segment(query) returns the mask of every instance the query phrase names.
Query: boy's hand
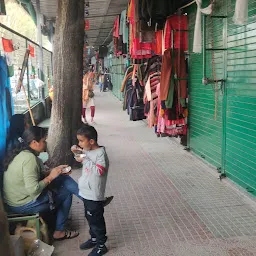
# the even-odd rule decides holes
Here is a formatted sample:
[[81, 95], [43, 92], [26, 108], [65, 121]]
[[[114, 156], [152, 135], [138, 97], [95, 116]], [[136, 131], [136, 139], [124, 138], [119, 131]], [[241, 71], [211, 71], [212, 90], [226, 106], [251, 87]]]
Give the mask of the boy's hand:
[[80, 157], [74, 157], [77, 162], [82, 163], [84, 159]]
[[71, 151], [75, 154], [77, 154], [82, 153], [82, 149], [76, 145], [74, 145], [71, 147]]

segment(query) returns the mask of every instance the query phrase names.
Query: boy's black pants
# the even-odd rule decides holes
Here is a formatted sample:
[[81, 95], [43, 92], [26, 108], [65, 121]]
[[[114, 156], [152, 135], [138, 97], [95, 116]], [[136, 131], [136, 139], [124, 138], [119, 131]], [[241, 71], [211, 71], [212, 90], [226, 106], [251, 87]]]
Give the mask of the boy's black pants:
[[104, 209], [103, 202], [101, 201], [93, 201], [84, 199], [83, 202], [84, 202], [85, 212], [85, 216], [89, 224], [91, 238], [96, 238], [97, 242], [98, 245], [102, 245], [106, 243], [107, 239], [106, 232], [106, 228], [104, 216]]

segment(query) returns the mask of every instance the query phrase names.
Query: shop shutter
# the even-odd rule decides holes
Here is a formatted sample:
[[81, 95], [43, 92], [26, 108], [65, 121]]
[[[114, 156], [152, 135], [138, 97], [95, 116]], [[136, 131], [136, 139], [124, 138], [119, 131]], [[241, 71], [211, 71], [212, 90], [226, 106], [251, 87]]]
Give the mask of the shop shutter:
[[[203, 54], [196, 54], [192, 53], [193, 35], [196, 9], [189, 17], [189, 23], [190, 61], [190, 68], [189, 73], [190, 77], [189, 88], [189, 123], [190, 147], [192, 151], [213, 165], [217, 168], [221, 168], [222, 156], [222, 106], [223, 96], [221, 90], [218, 90], [217, 111], [217, 118], [215, 121], [215, 85], [202, 85], [203, 71]], [[223, 47], [223, 20], [214, 20], [214, 30], [215, 38], [214, 47], [221, 48]], [[214, 55], [215, 68], [216, 74], [218, 79], [222, 79], [224, 75], [223, 68], [223, 51], [215, 51]], [[209, 78], [213, 78], [212, 69], [212, 52], [207, 50], [206, 59], [207, 66], [206, 75]], [[212, 48], [210, 30], [206, 29], [207, 41], [206, 39], [207, 48]], [[209, 27], [211, 19], [207, 18], [207, 28]]]
[[[227, 96], [226, 148], [226, 154], [225, 169], [228, 177], [238, 183], [252, 193], [256, 195], [256, 108], [256, 38], [255, 5], [255, 1], [249, 0], [249, 24], [246, 26], [235, 26], [230, 17], [228, 29], [228, 45], [229, 49], [228, 54], [227, 69], [228, 73]], [[234, 8], [234, 1], [232, 1], [232, 5], [230, 9]]]

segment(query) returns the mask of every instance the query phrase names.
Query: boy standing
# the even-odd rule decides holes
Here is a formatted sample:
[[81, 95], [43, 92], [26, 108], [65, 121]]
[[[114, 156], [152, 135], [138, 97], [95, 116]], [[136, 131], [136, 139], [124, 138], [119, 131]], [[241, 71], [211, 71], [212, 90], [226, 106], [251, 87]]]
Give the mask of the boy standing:
[[[106, 232], [106, 228], [104, 216], [104, 207], [103, 203], [105, 198], [104, 196], [105, 192], [109, 163], [107, 155], [104, 147], [99, 146], [97, 142], [98, 138], [97, 132], [94, 127], [87, 125], [77, 131], [77, 138], [79, 142], [79, 146], [87, 153], [75, 157], [77, 161], [83, 163], [82, 175], [79, 179], [78, 185], [79, 187], [79, 194], [83, 199], [85, 210], [85, 216], [89, 224], [91, 238], [87, 241], [80, 245], [80, 249], [85, 250], [94, 248], [88, 256], [100, 256], [106, 254], [108, 250], [105, 244], [107, 240]], [[71, 150], [75, 153], [77, 149], [74, 145]]]

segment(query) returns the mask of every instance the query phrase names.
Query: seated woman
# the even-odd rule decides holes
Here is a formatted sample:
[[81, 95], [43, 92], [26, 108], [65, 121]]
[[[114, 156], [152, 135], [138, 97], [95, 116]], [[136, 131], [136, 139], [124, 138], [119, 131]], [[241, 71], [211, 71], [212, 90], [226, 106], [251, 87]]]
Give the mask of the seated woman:
[[[17, 114], [13, 115], [10, 121], [10, 126], [8, 136], [7, 138], [6, 155], [11, 157], [12, 154], [17, 150], [18, 152], [22, 150], [23, 141], [22, 136], [25, 130], [29, 128], [28, 120], [26, 119], [25, 115], [21, 114]], [[78, 197], [80, 200], [81, 198], [79, 195], [78, 185], [71, 177], [67, 176], [60, 175], [53, 183], [55, 184], [53, 185], [63, 185], [71, 193]], [[42, 173], [49, 168], [45, 165], [44, 165], [40, 158], [37, 158], [37, 160], [40, 164]], [[106, 197], [106, 198], [104, 202], [104, 206], [107, 206], [113, 200], [113, 196]], [[46, 146], [45, 149], [46, 151]]]
[[[13, 213], [29, 214], [38, 213], [45, 213], [50, 211], [51, 194], [52, 195], [56, 212], [56, 227], [53, 236], [55, 240], [59, 240], [75, 238], [80, 234], [76, 231], [65, 230], [65, 226], [72, 203], [72, 192], [68, 189], [74, 185], [76, 190], [77, 183], [69, 176], [65, 179], [63, 178], [62, 171], [65, 165], [57, 167], [49, 171], [49, 173], [43, 176], [42, 167], [38, 158], [38, 155], [46, 150], [46, 130], [37, 126], [26, 129], [23, 135], [23, 146], [16, 150], [6, 159], [4, 176], [3, 179], [3, 192], [4, 200], [7, 205], [8, 212]], [[49, 193], [49, 184], [54, 185], [54, 190], [58, 193]], [[69, 181], [73, 181], [70, 185]]]

